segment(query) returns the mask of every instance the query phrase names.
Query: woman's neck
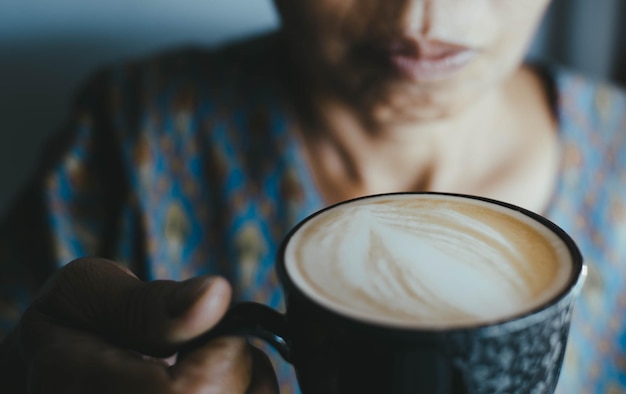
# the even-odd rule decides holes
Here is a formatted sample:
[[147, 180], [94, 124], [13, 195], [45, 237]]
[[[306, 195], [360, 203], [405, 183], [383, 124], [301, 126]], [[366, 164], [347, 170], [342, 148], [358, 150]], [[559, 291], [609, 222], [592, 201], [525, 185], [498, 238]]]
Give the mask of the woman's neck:
[[[376, 124], [363, 112], [332, 98], [318, 98], [315, 103], [321, 122], [317, 122], [314, 128], [303, 127], [309, 161], [322, 195], [329, 203], [361, 195], [402, 191], [439, 191], [475, 194], [506, 200], [539, 211], [545, 206], [553, 179], [542, 179], [537, 163], [544, 167], [546, 174], [555, 173], [556, 161], [554, 130], [555, 124], [549, 113], [547, 102], [536, 99], [544, 94], [541, 84], [528, 70], [520, 70], [504, 84], [483, 95], [461, 111], [442, 119], [399, 123]], [[534, 190], [534, 197], [529, 193], [520, 193], [525, 188]], [[536, 192], [537, 185], [544, 185], [541, 194]]]

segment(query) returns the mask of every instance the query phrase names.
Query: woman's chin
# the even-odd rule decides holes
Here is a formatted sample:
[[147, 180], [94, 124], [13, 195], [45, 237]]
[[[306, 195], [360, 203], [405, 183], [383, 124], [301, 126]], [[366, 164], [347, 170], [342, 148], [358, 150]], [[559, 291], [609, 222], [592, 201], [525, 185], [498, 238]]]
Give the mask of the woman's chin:
[[412, 123], [425, 123], [441, 121], [452, 118], [455, 112], [451, 107], [438, 106], [434, 106], [414, 108], [402, 108], [380, 105], [372, 110], [373, 123], [387, 126], [400, 125]]
[[362, 110], [369, 113], [375, 123], [384, 124], [396, 124], [414, 122], [430, 122], [446, 120], [453, 117], [472, 104], [471, 97], [478, 97], [461, 89], [457, 91], [447, 91], [443, 89], [439, 91], [427, 92], [416, 92], [403, 89], [391, 89], [383, 93], [371, 96], [369, 100], [364, 101]]

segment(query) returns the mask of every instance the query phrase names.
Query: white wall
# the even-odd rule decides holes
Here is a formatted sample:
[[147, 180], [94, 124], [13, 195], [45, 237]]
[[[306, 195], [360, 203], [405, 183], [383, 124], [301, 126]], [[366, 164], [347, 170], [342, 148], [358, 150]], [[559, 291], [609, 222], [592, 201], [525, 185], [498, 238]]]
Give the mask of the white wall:
[[180, 44], [197, 43], [214, 44], [275, 27], [278, 22], [270, 0], [0, 0], [0, 214], [23, 181], [33, 169], [42, 143], [48, 135], [56, 129], [66, 114], [73, 89], [98, 65]]

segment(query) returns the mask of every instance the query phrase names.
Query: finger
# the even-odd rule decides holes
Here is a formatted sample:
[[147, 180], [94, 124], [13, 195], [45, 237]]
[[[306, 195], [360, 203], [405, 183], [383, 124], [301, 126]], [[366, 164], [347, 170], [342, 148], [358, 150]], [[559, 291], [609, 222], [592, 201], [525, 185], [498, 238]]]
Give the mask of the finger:
[[216, 394], [221, 393], [244, 394], [250, 386], [253, 375], [253, 360], [250, 347], [244, 338], [226, 337], [220, 337], [193, 351], [188, 353], [171, 368], [171, 372], [176, 393], [191, 393]]
[[75, 261], [69, 264], [47, 283], [40, 297], [33, 305], [32, 309], [54, 318], [60, 323], [83, 331], [95, 333], [122, 347], [129, 347], [142, 353], [161, 357], [171, 355], [180, 344], [209, 329], [219, 321], [230, 303], [231, 288], [224, 279], [215, 277], [198, 277], [184, 282], [164, 281], [143, 282], [115, 263], [101, 259], [88, 258]]
[[250, 346], [252, 354], [253, 365], [253, 369], [251, 381], [247, 394], [279, 394], [279, 387], [275, 372], [269, 357], [262, 351], [254, 346]]

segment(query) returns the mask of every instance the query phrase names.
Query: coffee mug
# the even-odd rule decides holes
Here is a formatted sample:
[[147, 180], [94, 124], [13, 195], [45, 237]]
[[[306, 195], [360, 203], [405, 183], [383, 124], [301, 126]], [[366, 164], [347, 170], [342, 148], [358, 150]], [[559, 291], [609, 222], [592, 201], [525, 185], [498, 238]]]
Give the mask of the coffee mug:
[[586, 268], [576, 244], [562, 229], [540, 215], [506, 203], [475, 196], [439, 193], [396, 193], [358, 198], [328, 207], [306, 218], [287, 235], [278, 252], [276, 268], [286, 298], [286, 313], [282, 314], [262, 304], [246, 302], [233, 306], [217, 327], [185, 346], [184, 352], [220, 335], [249, 335], [264, 339], [276, 348], [285, 360], [293, 364], [303, 394], [368, 393], [553, 393], [556, 387], [566, 346], [573, 305], [586, 277]]

